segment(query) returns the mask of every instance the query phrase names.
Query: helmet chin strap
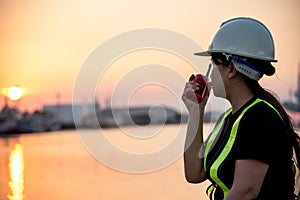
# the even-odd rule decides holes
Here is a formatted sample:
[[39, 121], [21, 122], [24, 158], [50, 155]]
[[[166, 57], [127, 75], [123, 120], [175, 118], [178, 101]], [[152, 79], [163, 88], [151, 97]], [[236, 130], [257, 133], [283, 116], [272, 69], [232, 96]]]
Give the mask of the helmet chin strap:
[[246, 59], [243, 59], [236, 56], [225, 54], [224, 54], [226, 57], [228, 61], [232, 61], [237, 71], [238, 71], [248, 77], [254, 80], [258, 81], [263, 75], [263, 73], [258, 69], [246, 61]]

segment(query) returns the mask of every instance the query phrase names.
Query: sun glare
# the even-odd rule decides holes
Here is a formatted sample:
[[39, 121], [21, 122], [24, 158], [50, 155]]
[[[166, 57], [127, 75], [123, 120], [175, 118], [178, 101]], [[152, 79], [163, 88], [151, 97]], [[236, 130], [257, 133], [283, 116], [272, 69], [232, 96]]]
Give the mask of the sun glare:
[[22, 97], [23, 93], [23, 90], [21, 88], [16, 86], [13, 86], [9, 88], [8, 91], [7, 95], [9, 99], [14, 100], [12, 101], [16, 101], [18, 100]]
[[11, 200], [23, 200], [24, 186], [24, 166], [23, 149], [21, 145], [20, 144], [16, 144], [14, 150], [11, 152], [10, 157], [9, 167], [10, 177], [11, 181], [10, 179], [9, 185], [11, 190], [11, 195], [8, 195], [8, 199]]

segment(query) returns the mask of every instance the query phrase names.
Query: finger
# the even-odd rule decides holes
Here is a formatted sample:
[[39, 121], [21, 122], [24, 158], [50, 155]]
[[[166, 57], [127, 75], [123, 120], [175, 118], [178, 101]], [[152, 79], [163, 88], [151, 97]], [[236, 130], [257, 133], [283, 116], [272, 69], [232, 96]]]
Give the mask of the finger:
[[188, 82], [187, 82], [185, 86], [185, 89], [183, 90], [188, 91], [194, 91], [196, 87], [195, 84]]
[[188, 82], [186, 87], [191, 88], [194, 90], [198, 90], [199, 88], [199, 86], [200, 84], [196, 82], [192, 81], [193, 82]]

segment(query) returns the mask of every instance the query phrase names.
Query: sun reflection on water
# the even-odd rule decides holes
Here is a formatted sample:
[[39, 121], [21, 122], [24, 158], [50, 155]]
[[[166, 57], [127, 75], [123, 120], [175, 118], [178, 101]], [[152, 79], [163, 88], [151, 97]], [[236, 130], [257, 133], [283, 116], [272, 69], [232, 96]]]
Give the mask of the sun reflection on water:
[[23, 150], [22, 146], [20, 144], [16, 144], [14, 149], [11, 153], [10, 155], [9, 166], [10, 179], [9, 186], [11, 190], [11, 195], [8, 195], [8, 199], [11, 200], [23, 200], [24, 182], [24, 167]]

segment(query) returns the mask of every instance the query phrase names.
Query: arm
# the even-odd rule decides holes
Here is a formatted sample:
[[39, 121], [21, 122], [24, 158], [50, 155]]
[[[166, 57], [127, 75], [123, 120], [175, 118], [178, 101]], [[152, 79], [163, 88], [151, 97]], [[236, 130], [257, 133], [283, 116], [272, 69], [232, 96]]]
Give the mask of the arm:
[[186, 137], [185, 145], [184, 160], [185, 176], [187, 181], [191, 183], [198, 183], [203, 181], [206, 180], [206, 174], [204, 169], [203, 160], [203, 159], [199, 157], [199, 153], [202, 145], [203, 143], [203, 112], [195, 111], [191, 111], [189, 114], [189, 119]]
[[192, 82], [188, 82], [182, 95], [182, 99], [186, 106], [189, 112], [189, 118], [187, 131], [185, 143], [184, 162], [185, 176], [187, 181], [191, 183], [198, 183], [206, 180], [206, 175], [203, 163], [203, 159], [199, 157], [199, 153], [203, 142], [203, 121], [204, 109], [208, 99], [209, 93], [207, 93], [201, 103], [196, 103], [190, 100], [191, 96], [196, 88], [197, 90], [197, 85]]
[[268, 164], [265, 163], [257, 160], [250, 159], [248, 160], [237, 160], [235, 166], [235, 171], [233, 185], [231, 189], [229, 191], [225, 199], [223, 200], [239, 200], [241, 199], [246, 200], [255, 199], [258, 195], [260, 191], [263, 181], [268, 169]]

